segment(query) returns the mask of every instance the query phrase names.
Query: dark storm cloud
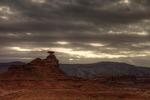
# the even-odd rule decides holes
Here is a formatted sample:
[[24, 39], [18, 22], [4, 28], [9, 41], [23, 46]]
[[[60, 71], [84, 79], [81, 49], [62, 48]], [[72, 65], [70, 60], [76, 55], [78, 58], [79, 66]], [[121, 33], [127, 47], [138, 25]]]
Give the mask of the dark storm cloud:
[[[63, 32], [63, 31], [70, 30], [79, 30], [95, 29], [95, 27], [99, 26], [103, 26], [109, 24], [125, 24], [131, 23], [145, 19], [149, 19], [150, 15], [149, 6], [148, 7], [149, 1], [147, 0], [143, 0], [141, 3], [140, 0], [131, 0], [131, 6], [123, 7], [118, 7], [117, 3], [121, 0], [92, 0], [60, 0], [55, 0], [49, 1], [49, 0], [44, 4], [36, 4], [32, 2], [30, 1], [32, 0], [14, 0], [16, 1], [10, 0], [4, 0], [0, 2], [3, 3], [19, 11], [23, 18], [24, 18], [25, 22], [13, 23], [9, 24], [5, 24], [5, 23], [0, 25], [0, 30], [3, 31], [9, 31], [7, 30], [14, 31], [27, 31], [25, 30], [32, 31], [55, 31], [59, 30]], [[78, 27], [75, 25], [71, 25], [76, 21], [78, 22], [82, 21], [88, 23], [92, 23], [93, 25], [94, 26], [86, 25], [79, 25]], [[108, 5], [112, 5], [112, 7], [115, 2], [117, 4], [112, 8], [107, 7]], [[139, 8], [135, 7], [135, 10], [134, 7], [140, 5], [140, 7]], [[145, 10], [140, 10], [143, 9]]]
[[87, 42], [88, 44], [88, 41], [107, 43], [116, 44], [116, 46], [119, 41], [120, 45], [122, 43], [138, 43], [145, 42], [149, 41], [150, 37], [150, 36], [142, 36], [138, 35], [134, 34], [136, 35], [124, 34], [99, 34], [95, 36], [96, 35], [92, 36], [94, 35], [88, 35], [80, 33], [76, 34], [75, 33], [67, 34], [63, 33], [59, 35], [63, 35], [59, 37], [58, 34], [54, 33], [43, 33], [41, 36], [40, 34], [26, 35], [27, 34], [22, 35], [23, 33], [14, 34], [19, 36], [13, 36], [6, 33], [7, 35], [4, 34], [4, 36], [0, 36], [0, 40], [5, 42], [9, 41], [11, 42], [15, 41], [15, 42], [19, 41], [22, 42], [20, 41], [27, 42], [51, 42], [57, 40], [55, 41], [61, 40], [65, 40], [69, 42]]

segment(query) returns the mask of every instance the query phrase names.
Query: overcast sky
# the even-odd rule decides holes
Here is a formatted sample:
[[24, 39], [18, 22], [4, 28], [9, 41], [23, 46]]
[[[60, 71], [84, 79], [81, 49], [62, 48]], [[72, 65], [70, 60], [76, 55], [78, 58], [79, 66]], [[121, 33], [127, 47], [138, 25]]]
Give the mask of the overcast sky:
[[46, 51], [50, 50], [54, 50], [61, 63], [92, 63], [102, 61], [118, 61], [125, 62], [138, 65], [148, 66], [150, 67], [150, 7], [150, 0], [0, 0], [0, 61], [3, 62], [14, 61], [18, 60], [23, 61], [29, 61], [36, 57], [42, 57], [46, 56]]

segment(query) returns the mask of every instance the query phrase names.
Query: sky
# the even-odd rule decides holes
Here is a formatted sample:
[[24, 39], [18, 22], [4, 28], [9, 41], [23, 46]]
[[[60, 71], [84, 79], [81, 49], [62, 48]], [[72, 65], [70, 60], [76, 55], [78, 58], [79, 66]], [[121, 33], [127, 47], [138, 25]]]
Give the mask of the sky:
[[56, 51], [56, 54], [59, 59], [60, 63], [93, 63], [103, 61], [107, 61], [124, 62], [137, 65], [150, 67], [150, 7], [150, 0], [0, 0], [0, 62], [19, 61], [24, 61], [26, 62], [38, 57], [44, 58], [47, 54], [45, 53], [49, 50]]

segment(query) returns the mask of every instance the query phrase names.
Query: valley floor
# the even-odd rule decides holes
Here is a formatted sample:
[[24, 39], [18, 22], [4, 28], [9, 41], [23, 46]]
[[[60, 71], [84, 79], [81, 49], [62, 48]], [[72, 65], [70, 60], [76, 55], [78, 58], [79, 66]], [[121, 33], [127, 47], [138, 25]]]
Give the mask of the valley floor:
[[150, 85], [148, 84], [132, 84], [128, 83], [124, 84], [117, 84], [103, 83], [92, 81], [58, 81], [48, 82], [44, 81], [40, 82], [32, 82], [32, 81], [25, 83], [27, 82], [18, 82], [17, 80], [13, 86], [12, 83], [8, 81], [4, 82], [4, 81], [0, 83], [0, 100], [150, 100]]

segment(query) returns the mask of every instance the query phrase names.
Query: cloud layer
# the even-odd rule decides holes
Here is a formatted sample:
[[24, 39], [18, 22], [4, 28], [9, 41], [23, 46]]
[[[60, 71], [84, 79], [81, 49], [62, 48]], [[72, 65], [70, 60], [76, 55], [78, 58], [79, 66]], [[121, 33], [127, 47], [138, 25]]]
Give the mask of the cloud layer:
[[150, 0], [0, 0], [0, 34], [1, 50], [0, 56], [2, 61], [9, 61], [23, 59], [27, 60], [31, 59], [36, 56], [44, 56], [42, 53], [50, 49], [58, 52], [58, 56], [62, 63], [82, 63], [95, 62], [103, 60], [119, 61], [123, 61], [134, 64], [150, 66], [150, 65], [147, 61], [150, 57], [150, 6], [149, 8]]

